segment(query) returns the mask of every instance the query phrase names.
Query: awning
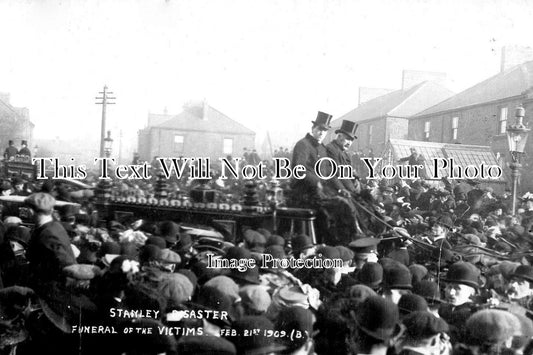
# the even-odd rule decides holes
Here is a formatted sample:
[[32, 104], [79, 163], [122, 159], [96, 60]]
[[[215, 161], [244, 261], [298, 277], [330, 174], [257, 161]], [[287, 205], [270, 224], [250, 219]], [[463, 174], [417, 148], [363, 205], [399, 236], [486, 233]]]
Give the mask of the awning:
[[[468, 166], [495, 165], [499, 166], [503, 169], [489, 146], [484, 146], [457, 144], [440, 143], [420, 141], [394, 139], [390, 139], [382, 155], [383, 165], [391, 164], [396, 165], [398, 160], [411, 155], [411, 148], [415, 148], [418, 154], [423, 156], [424, 160], [424, 169], [427, 174], [425, 178], [429, 180], [440, 180], [443, 177], [449, 177], [448, 169], [439, 169], [438, 173], [439, 179], [434, 179], [435, 173], [435, 169], [434, 158], [452, 158], [456, 167], [466, 168]], [[483, 180], [474, 179], [480, 182], [506, 184], [506, 177], [503, 173], [500, 178]]]

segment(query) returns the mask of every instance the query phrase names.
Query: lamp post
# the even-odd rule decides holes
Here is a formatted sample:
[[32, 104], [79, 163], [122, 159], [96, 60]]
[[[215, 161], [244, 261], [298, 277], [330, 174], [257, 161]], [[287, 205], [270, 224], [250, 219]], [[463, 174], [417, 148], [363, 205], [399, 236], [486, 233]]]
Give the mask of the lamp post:
[[111, 131], [107, 131], [107, 136], [104, 140], [104, 149], [105, 155], [108, 159], [110, 157], [112, 150], [113, 140], [111, 137]]
[[530, 129], [523, 124], [523, 119], [525, 115], [524, 107], [520, 106], [515, 110], [516, 121], [514, 124], [507, 127], [507, 133], [509, 149], [512, 161], [510, 165], [512, 181], [512, 215], [514, 216], [516, 212], [516, 205], [517, 185], [520, 174], [520, 169], [522, 166], [520, 163], [521, 158], [524, 154], [525, 149]]

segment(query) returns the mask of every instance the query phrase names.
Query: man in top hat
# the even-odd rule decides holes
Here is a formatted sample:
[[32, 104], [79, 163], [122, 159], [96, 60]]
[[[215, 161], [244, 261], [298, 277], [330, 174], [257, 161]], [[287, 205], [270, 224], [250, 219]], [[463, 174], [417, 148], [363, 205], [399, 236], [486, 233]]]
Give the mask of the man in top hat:
[[7, 160], [13, 160], [18, 153], [18, 151], [14, 145], [14, 144], [13, 140], [9, 140], [9, 144], [4, 153], [4, 159]]
[[303, 165], [305, 168], [305, 178], [301, 179], [293, 179], [291, 183], [292, 194], [292, 198], [295, 205], [305, 207], [310, 207], [317, 204], [319, 200], [325, 197], [323, 190], [322, 180], [315, 172], [315, 164], [319, 159], [327, 156], [326, 148], [322, 143], [330, 126], [332, 115], [319, 111], [316, 120], [312, 122], [312, 127], [311, 132], [306, 134], [306, 136], [297, 142], [294, 148], [291, 165]]
[[21, 148], [18, 153], [18, 154], [22, 156], [26, 156], [30, 158], [31, 158], [31, 153], [29, 149], [27, 147], [27, 142], [26, 140], [22, 140], [21, 143]]
[[[347, 153], [347, 151], [353, 142], [357, 137], [355, 135], [358, 125], [351, 121], [343, 120], [340, 128], [335, 131], [337, 135], [336, 138], [326, 145], [327, 155], [339, 166], [351, 166], [351, 160]], [[336, 195], [341, 195], [345, 197], [349, 197], [358, 192], [358, 186], [355, 179], [339, 179], [336, 173], [332, 178], [327, 181], [327, 187]]]

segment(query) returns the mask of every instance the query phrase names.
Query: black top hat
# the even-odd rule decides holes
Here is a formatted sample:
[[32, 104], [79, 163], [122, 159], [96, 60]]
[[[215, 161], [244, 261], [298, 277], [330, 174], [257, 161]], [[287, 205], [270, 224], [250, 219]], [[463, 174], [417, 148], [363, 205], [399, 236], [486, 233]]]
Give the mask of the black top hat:
[[26, 140], [22, 140], [21, 143], [21, 145], [27, 145], [27, 141]]
[[311, 122], [316, 126], [320, 126], [320, 127], [325, 130], [329, 130], [331, 128], [330, 124], [332, 117], [332, 115], [319, 111], [317, 115], [317, 116], [316, 120]]
[[347, 136], [352, 140], [357, 139], [357, 136], [355, 136], [355, 133], [359, 125], [354, 122], [346, 120], [343, 120], [340, 128], [335, 131], [336, 134], [340, 133], [344, 133]]

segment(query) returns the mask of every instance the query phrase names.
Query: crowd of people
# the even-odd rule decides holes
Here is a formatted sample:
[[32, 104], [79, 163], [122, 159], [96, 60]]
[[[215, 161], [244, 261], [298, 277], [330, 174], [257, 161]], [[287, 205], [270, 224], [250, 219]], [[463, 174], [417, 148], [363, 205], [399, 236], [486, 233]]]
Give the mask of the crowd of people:
[[[0, 353], [45, 354], [326, 354], [334, 351], [339, 354], [533, 354], [533, 271], [531, 249], [533, 217], [533, 194], [524, 193], [516, 214], [511, 216], [511, 199], [507, 190], [499, 192], [476, 181], [449, 182], [366, 180], [362, 178], [324, 182], [312, 175], [284, 186], [291, 205], [321, 210], [323, 201], [343, 202], [357, 213], [347, 238], [331, 238], [331, 233], [317, 236], [319, 242], [304, 234], [277, 235], [273, 229], [243, 227], [241, 240], [196, 235], [184, 225], [168, 220], [137, 220], [130, 223], [95, 218], [92, 193], [74, 191], [54, 181], [37, 182], [3, 181], [2, 191], [25, 196], [25, 206], [32, 211], [33, 224], [29, 226], [9, 210], [4, 208], [0, 225]], [[358, 127], [349, 121], [337, 130], [335, 142], [323, 147], [321, 141], [332, 117], [321, 112], [308, 136], [294, 147], [293, 163], [310, 164], [320, 156], [329, 156], [342, 162]], [[342, 260], [342, 264], [329, 268], [258, 267], [265, 254], [277, 259], [319, 259]], [[156, 191], [154, 182], [116, 182], [113, 189], [152, 197]], [[186, 187], [173, 182], [165, 188], [177, 199]], [[212, 259], [233, 260], [238, 267], [211, 267]], [[257, 267], [247, 267], [249, 260], [256, 260]], [[59, 206], [56, 200], [76, 202]]]

